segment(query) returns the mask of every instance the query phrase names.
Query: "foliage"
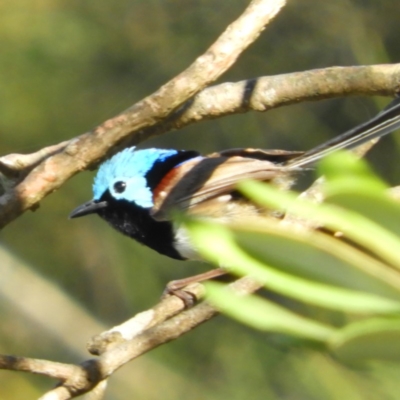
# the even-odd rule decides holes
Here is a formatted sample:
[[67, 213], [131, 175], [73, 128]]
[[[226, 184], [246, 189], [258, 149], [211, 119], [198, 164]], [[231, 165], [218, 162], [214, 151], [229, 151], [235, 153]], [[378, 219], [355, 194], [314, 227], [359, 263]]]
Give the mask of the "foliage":
[[285, 193], [269, 185], [256, 182], [245, 182], [240, 185], [241, 191], [257, 203], [264, 207], [286, 213], [293, 221], [285, 224], [273, 218], [265, 219], [261, 222], [245, 221], [240, 226], [223, 227], [207, 221], [194, 221], [188, 222], [192, 237], [205, 257], [217, 265], [227, 265], [230, 272], [240, 275], [249, 275], [262, 282], [267, 290], [312, 306], [349, 314], [349, 318], [343, 323], [336, 326], [318, 321], [315, 314], [309, 317], [289, 310], [268, 298], [262, 299], [255, 295], [245, 298], [216, 283], [208, 283], [208, 300], [230, 316], [251, 326], [262, 330], [292, 334], [309, 340], [320, 341], [342, 360], [353, 361], [372, 358], [398, 360], [399, 354], [396, 350], [400, 336], [400, 204], [389, 195], [387, 186], [369, 169], [365, 162], [347, 153], [338, 153], [321, 162], [320, 171], [326, 176], [321, 189], [326, 200], [321, 204], [300, 198], [294, 193]]

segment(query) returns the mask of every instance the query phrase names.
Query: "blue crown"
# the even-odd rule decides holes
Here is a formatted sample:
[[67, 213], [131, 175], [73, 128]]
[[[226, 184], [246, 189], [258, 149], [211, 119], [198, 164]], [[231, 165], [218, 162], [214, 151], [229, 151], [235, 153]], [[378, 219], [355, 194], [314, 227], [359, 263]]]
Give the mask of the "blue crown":
[[[119, 152], [110, 159], [101, 165], [95, 178], [93, 186], [94, 200], [99, 200], [108, 189], [112, 196], [117, 199], [124, 199], [128, 201], [134, 202], [141, 207], [148, 208], [153, 206], [152, 194], [150, 189], [146, 180], [146, 175], [152, 168], [156, 162], [162, 162], [168, 158], [178, 153], [177, 150], [171, 150], [157, 149], [153, 148], [140, 150], [135, 150], [135, 146]], [[119, 181], [124, 181], [126, 184], [126, 190], [122, 193], [117, 193], [113, 192], [113, 185]]]

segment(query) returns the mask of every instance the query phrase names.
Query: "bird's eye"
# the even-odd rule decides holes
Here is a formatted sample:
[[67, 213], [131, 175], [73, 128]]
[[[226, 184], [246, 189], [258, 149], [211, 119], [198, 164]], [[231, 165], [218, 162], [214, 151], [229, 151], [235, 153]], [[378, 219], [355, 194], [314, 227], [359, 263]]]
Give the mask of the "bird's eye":
[[115, 192], [117, 193], [121, 193], [125, 191], [126, 187], [126, 183], [122, 181], [119, 181], [115, 183], [113, 187]]

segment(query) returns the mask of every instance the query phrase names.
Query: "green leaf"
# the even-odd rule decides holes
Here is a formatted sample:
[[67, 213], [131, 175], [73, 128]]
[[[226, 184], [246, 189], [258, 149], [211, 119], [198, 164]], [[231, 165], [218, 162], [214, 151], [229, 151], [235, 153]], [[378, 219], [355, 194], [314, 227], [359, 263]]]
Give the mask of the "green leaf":
[[340, 360], [347, 363], [362, 362], [375, 359], [396, 361], [400, 361], [400, 320], [398, 319], [370, 319], [353, 323], [337, 331], [332, 337], [329, 344], [332, 353]]
[[[400, 204], [394, 200], [386, 193], [372, 193], [361, 188], [351, 190], [344, 190], [340, 191], [341, 187], [337, 187], [335, 192], [331, 191], [327, 193], [326, 201], [342, 207], [356, 212], [360, 214], [396, 235], [400, 236]], [[383, 242], [382, 240], [382, 245], [387, 246]]]
[[207, 294], [207, 300], [222, 312], [252, 327], [260, 330], [284, 333], [297, 336], [311, 340], [326, 342], [336, 330], [331, 327], [314, 321], [298, 315], [268, 300], [259, 298], [255, 296], [239, 296], [226, 286], [215, 282], [210, 282], [206, 284]]
[[[240, 248], [235, 242], [233, 234], [225, 227], [213, 223], [202, 221], [192, 221], [187, 224], [193, 242], [204, 256], [218, 265], [226, 266], [228, 270], [241, 275], [251, 275], [265, 285], [269, 289], [290, 297], [304, 302], [331, 309], [359, 313], [384, 313], [400, 311], [400, 303], [386, 298], [371, 294], [340, 288], [301, 278], [277, 269], [252, 257]], [[390, 287], [386, 284], [384, 292], [390, 291]], [[247, 230], [244, 235], [252, 235]], [[392, 291], [398, 296], [398, 292]]]
[[386, 184], [374, 173], [365, 160], [361, 159], [352, 153], [347, 151], [339, 151], [321, 160], [318, 165], [318, 170], [320, 175], [324, 176], [329, 187], [326, 187], [327, 190], [335, 190], [336, 186], [341, 190], [345, 189], [352, 190], [359, 188], [373, 192], [383, 193], [388, 188]]
[[395, 234], [400, 236], [400, 203], [394, 200], [388, 193], [387, 187], [369, 168], [365, 161], [357, 158], [350, 153], [345, 152], [333, 155], [321, 161], [319, 168], [320, 172], [325, 175], [326, 178], [323, 189], [326, 201], [361, 214]]
[[265, 265], [271, 265], [276, 270], [298, 277], [318, 283], [339, 286], [346, 289], [352, 289], [359, 292], [364, 291], [399, 301], [400, 297], [400, 274], [379, 261], [339, 240], [319, 232], [295, 232], [284, 229], [276, 224], [269, 224], [263, 223], [234, 229], [236, 241], [240, 248], [249, 256]]
[[290, 213], [312, 221], [320, 226], [336, 231], [343, 232], [344, 236], [353, 241], [393, 266], [400, 269], [400, 237], [389, 231], [375, 222], [356, 212], [333, 205], [323, 204], [315, 204], [305, 200], [297, 198], [293, 193], [285, 192], [280, 191], [270, 185], [258, 182], [244, 182], [239, 185], [239, 189], [246, 195], [252, 199], [257, 203], [272, 209]]

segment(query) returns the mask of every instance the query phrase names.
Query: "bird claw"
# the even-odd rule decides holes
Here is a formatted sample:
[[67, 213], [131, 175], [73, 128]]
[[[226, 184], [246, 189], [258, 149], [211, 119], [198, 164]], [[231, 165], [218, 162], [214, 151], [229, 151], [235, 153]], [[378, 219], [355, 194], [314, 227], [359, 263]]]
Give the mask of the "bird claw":
[[184, 304], [184, 308], [186, 309], [190, 308], [194, 306], [198, 299], [197, 299], [196, 295], [188, 290], [184, 290], [180, 287], [178, 287], [174, 284], [179, 283], [179, 279], [178, 281], [172, 281], [168, 283], [163, 293], [161, 298], [163, 299], [170, 296], [175, 296], [182, 300]]
[[220, 277], [226, 275], [226, 270], [221, 268], [217, 268], [200, 274], [182, 279], [170, 281], [167, 285], [163, 293], [162, 298], [164, 298], [170, 295], [174, 295], [181, 299], [185, 303], [185, 308], [189, 308], [193, 306], [198, 300], [199, 296], [192, 292], [188, 286], [195, 283], [199, 283], [208, 280]]

